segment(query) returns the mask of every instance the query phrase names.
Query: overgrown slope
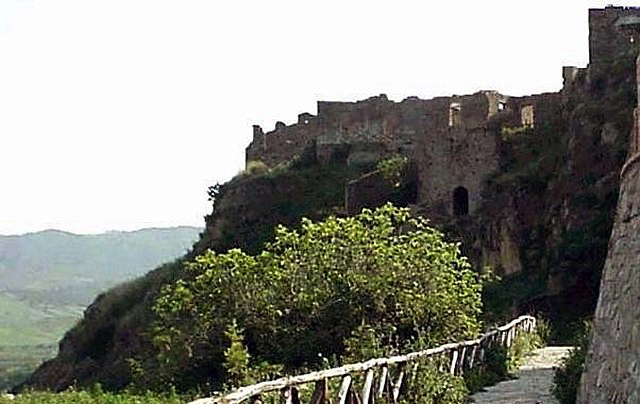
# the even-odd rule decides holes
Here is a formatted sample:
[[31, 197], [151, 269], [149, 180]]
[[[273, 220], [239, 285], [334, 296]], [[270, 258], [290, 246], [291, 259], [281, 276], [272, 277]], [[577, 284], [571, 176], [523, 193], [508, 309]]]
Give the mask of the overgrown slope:
[[60, 343], [59, 356], [44, 364], [22, 387], [47, 388], [57, 390], [76, 384], [82, 386], [100, 382], [107, 389], [119, 389], [131, 381], [129, 360], [152, 349], [148, 333], [152, 317], [151, 308], [162, 286], [183, 277], [183, 262], [209, 249], [220, 253], [236, 246], [250, 252], [257, 252], [266, 240], [272, 237], [275, 226], [279, 224], [292, 225], [299, 223], [300, 217], [321, 218], [329, 213], [343, 211], [345, 182], [362, 174], [362, 169], [347, 167], [343, 164], [318, 165], [312, 158], [271, 169], [241, 173], [229, 182], [210, 191], [214, 206], [212, 214], [206, 217], [206, 228], [200, 239], [183, 259], [161, 266], [143, 277], [116, 287], [101, 295], [86, 309], [83, 320], [67, 333]]

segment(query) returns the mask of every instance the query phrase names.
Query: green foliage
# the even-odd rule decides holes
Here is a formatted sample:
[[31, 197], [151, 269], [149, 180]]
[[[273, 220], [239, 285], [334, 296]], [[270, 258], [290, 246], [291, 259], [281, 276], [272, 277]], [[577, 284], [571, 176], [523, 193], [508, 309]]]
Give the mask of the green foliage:
[[263, 162], [259, 160], [252, 160], [247, 163], [246, 168], [238, 175], [258, 175], [263, 174], [269, 171], [269, 167]]
[[385, 356], [385, 349], [374, 327], [363, 323], [356, 328], [351, 332], [351, 336], [345, 339], [345, 348], [344, 359], [345, 363], [356, 363], [370, 359], [377, 358]]
[[377, 166], [377, 170], [381, 171], [385, 179], [393, 183], [395, 188], [399, 188], [402, 184], [404, 173], [409, 163], [408, 157], [396, 156], [378, 162]]
[[76, 391], [72, 389], [61, 393], [36, 392], [20, 394], [13, 399], [3, 398], [0, 394], [0, 404], [108, 404], [179, 404], [188, 402], [189, 400], [184, 399], [172, 392], [159, 394], [148, 392], [140, 395], [136, 395], [128, 392], [118, 393], [110, 393], [104, 392], [100, 386], [97, 385], [91, 389], [84, 391]]
[[248, 367], [250, 356], [244, 344], [244, 338], [242, 334], [242, 330], [238, 329], [235, 319], [225, 332], [225, 336], [229, 339], [230, 345], [224, 352], [225, 361], [224, 366], [227, 373], [227, 380], [232, 386], [237, 387], [250, 383], [248, 375], [249, 371]]
[[580, 379], [583, 372], [592, 326], [591, 322], [584, 322], [582, 328], [575, 337], [574, 344], [575, 348], [571, 351], [567, 357], [563, 358], [559, 367], [555, 369], [554, 373], [552, 391], [555, 397], [559, 400], [561, 404], [575, 404], [577, 393], [580, 383]]
[[527, 126], [523, 126], [511, 127], [503, 126], [501, 129], [501, 137], [504, 142], [514, 137], [527, 134], [531, 131], [531, 127]]
[[463, 377], [454, 376], [447, 372], [439, 370], [438, 362], [429, 362], [428, 360], [420, 363], [416, 377], [411, 383], [405, 396], [399, 403], [438, 404], [461, 404], [467, 402], [468, 391]]
[[215, 183], [217, 184], [208, 187], [207, 191], [208, 201], [211, 201], [214, 206], [219, 199], [221, 195], [221, 189], [222, 185], [219, 183]]
[[515, 337], [508, 351], [507, 368], [510, 373], [518, 369], [521, 365], [526, 356], [536, 349], [543, 347], [544, 343], [541, 337], [537, 332], [529, 333], [522, 332]]
[[224, 333], [235, 319], [244, 332], [244, 342], [253, 361], [282, 365], [287, 372], [292, 373], [323, 366], [322, 357], [359, 358], [378, 354], [381, 350], [408, 346], [419, 338], [422, 344], [433, 346], [449, 341], [475, 337], [480, 329], [481, 303], [480, 299], [481, 283], [455, 244], [445, 242], [441, 233], [429, 227], [424, 219], [411, 217], [408, 210], [387, 205], [374, 211], [366, 210], [356, 217], [344, 218], [331, 217], [319, 223], [304, 219], [300, 231], [279, 227], [274, 241], [255, 257], [236, 249], [224, 254], [206, 253], [188, 264], [187, 278], [165, 288], [154, 307], [156, 318], [153, 331], [154, 344], [158, 350], [157, 365], [170, 382], [181, 388], [201, 386], [204, 381], [212, 381], [215, 387], [226, 381], [223, 366], [229, 338]]

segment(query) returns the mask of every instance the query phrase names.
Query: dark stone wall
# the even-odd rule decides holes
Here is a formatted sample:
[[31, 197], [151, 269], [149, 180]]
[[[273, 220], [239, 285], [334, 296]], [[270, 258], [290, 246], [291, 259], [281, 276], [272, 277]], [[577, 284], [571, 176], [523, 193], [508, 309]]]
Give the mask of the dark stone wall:
[[640, 266], [640, 180], [640, 156], [636, 155], [623, 169], [622, 179], [616, 219], [610, 240], [607, 259], [603, 272], [597, 308], [595, 313], [593, 334], [586, 361], [586, 370], [582, 377], [578, 403], [598, 403], [607, 404], [640, 403], [640, 277], [638, 273]]
[[608, 64], [615, 58], [640, 41], [640, 21], [636, 20], [640, 17], [640, 8], [636, 7], [618, 7], [610, 6], [603, 9], [589, 9], [589, 44], [590, 66], [591, 73], [595, 74]]
[[[615, 220], [609, 243], [608, 253], [602, 276], [597, 307], [594, 318], [594, 327], [579, 391], [578, 403], [640, 403], [640, 275], [638, 271], [640, 267], [640, 155], [638, 146], [640, 139], [638, 116], [639, 107], [634, 110], [634, 125], [629, 144], [630, 157], [621, 170], [620, 190]], [[640, 84], [640, 56], [636, 61], [636, 84]], [[637, 98], [640, 107], [640, 91]]]
[[[473, 214], [480, 201], [480, 191], [484, 178], [498, 167], [497, 138], [487, 130], [486, 125], [491, 110], [490, 105], [491, 99], [481, 92], [470, 96], [434, 99], [432, 107], [429, 111], [429, 118], [423, 129], [425, 134], [420, 139], [420, 145], [417, 157], [419, 187], [418, 192], [418, 200], [436, 210], [437, 214], [453, 215], [453, 190], [460, 186], [467, 189], [469, 200], [469, 213]], [[449, 120], [449, 106], [453, 103], [460, 105], [461, 121], [459, 126], [451, 126]]]

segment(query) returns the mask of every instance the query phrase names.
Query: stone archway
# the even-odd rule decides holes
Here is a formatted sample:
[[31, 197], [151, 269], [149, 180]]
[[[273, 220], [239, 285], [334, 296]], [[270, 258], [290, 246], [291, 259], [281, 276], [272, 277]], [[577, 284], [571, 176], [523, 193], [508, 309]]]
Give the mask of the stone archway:
[[454, 216], [463, 216], [469, 214], [469, 201], [468, 190], [464, 187], [460, 186], [453, 190], [453, 212]]

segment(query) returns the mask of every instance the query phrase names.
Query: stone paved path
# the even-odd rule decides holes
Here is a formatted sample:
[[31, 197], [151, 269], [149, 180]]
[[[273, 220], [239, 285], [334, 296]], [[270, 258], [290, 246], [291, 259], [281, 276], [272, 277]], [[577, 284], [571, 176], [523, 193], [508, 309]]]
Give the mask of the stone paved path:
[[516, 379], [502, 382], [494, 386], [488, 387], [482, 392], [477, 393], [471, 397], [473, 403], [482, 404], [558, 404], [557, 400], [550, 393], [553, 375], [553, 368], [558, 366], [560, 359], [568, 353], [571, 347], [547, 347], [534, 351], [532, 355], [525, 359], [524, 364], [515, 373]]

